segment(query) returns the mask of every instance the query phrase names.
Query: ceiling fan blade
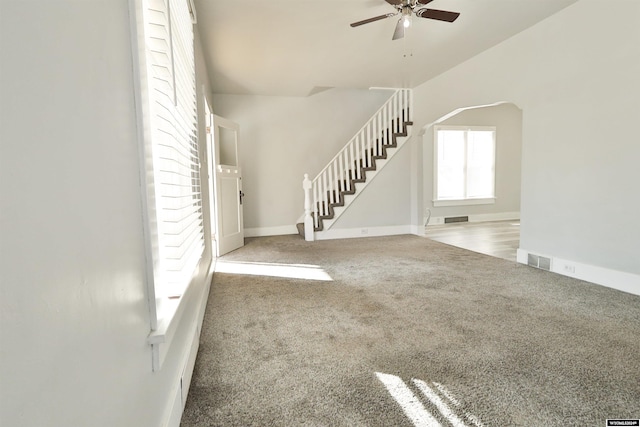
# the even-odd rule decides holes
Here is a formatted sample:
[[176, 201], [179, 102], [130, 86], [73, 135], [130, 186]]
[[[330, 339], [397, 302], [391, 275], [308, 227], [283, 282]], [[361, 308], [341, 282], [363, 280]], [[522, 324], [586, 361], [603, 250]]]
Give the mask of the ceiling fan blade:
[[416, 5], [420, 5], [424, 6], [432, 2], [434, 0], [417, 0], [416, 3]]
[[420, 9], [415, 12], [416, 16], [426, 18], [449, 22], [453, 22], [459, 17], [460, 13], [440, 10], [432, 9]]
[[402, 17], [401, 19], [399, 19], [397, 24], [393, 35], [392, 40], [396, 40], [404, 37], [405, 32], [405, 28], [402, 21]]
[[391, 17], [396, 15], [396, 13], [387, 13], [389, 14], [382, 15], [375, 17], [356, 22], [350, 24], [351, 27], [356, 27], [362, 25]]
[[401, 5], [403, 2], [403, 0], [384, 0], [391, 5], [395, 6], [397, 5]]

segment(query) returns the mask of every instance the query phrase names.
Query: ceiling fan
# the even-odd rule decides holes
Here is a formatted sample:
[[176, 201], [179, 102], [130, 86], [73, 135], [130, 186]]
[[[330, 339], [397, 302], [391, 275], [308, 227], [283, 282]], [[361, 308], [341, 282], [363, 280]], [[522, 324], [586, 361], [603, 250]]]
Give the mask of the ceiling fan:
[[411, 15], [414, 14], [418, 17], [438, 20], [448, 22], [452, 22], [457, 19], [460, 13], [434, 9], [422, 8], [434, 0], [384, 0], [396, 9], [396, 13], [390, 13], [371, 18], [349, 24], [351, 27], [355, 27], [380, 20], [399, 15], [400, 16], [393, 35], [392, 40], [396, 40], [404, 37], [405, 29], [411, 25]]

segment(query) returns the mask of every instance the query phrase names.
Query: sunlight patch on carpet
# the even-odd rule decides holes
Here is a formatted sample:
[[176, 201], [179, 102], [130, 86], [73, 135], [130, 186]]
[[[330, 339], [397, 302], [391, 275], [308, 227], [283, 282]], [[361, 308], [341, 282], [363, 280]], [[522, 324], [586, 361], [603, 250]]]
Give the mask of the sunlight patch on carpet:
[[402, 379], [396, 376], [382, 373], [376, 373], [377, 378], [383, 383], [391, 395], [401, 407], [406, 415], [416, 427], [440, 427], [441, 425], [426, 409], [422, 402], [416, 396], [405, 383]]
[[[481, 421], [475, 416], [467, 412], [456, 414], [457, 409], [450, 406], [458, 407], [461, 403], [440, 383], [432, 383], [438, 391], [432, 389], [426, 382], [418, 379], [412, 379], [411, 382], [424, 398], [424, 403], [401, 378], [393, 375], [376, 372], [376, 376], [385, 386], [390, 394], [401, 407], [405, 414], [416, 427], [437, 427], [442, 425], [437, 418], [446, 420], [447, 424], [456, 427], [466, 427], [470, 425], [478, 427], [484, 427]], [[460, 418], [465, 418], [472, 424], [467, 424]]]
[[267, 263], [255, 262], [227, 261], [219, 260], [216, 263], [215, 272], [223, 273], [247, 275], [275, 277], [299, 279], [317, 281], [333, 281], [332, 277], [321, 267], [316, 265], [296, 264]]

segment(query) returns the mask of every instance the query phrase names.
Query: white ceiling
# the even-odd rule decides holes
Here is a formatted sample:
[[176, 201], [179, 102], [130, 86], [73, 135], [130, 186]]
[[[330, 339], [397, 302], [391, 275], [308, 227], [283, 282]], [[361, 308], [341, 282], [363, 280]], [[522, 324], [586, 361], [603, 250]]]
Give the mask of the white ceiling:
[[404, 39], [391, 41], [392, 35], [397, 21], [395, 17], [352, 28], [349, 23], [395, 11], [393, 7], [381, 0], [195, 0], [198, 25], [214, 93], [306, 96], [328, 88], [414, 87], [522, 31], [577, 0], [434, 0], [428, 7], [462, 13], [456, 22], [450, 23], [414, 17], [412, 25]]

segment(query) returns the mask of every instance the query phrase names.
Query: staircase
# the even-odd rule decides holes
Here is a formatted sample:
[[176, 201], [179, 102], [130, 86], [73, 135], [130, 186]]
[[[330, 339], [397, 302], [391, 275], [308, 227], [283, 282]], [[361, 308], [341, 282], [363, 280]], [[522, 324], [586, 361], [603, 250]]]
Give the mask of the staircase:
[[298, 224], [298, 229], [308, 242], [314, 240], [324, 231], [328, 230], [395, 153], [408, 138], [411, 122], [412, 93], [410, 89], [398, 89], [312, 181], [306, 173], [302, 184], [305, 194], [305, 204], [304, 223]]

